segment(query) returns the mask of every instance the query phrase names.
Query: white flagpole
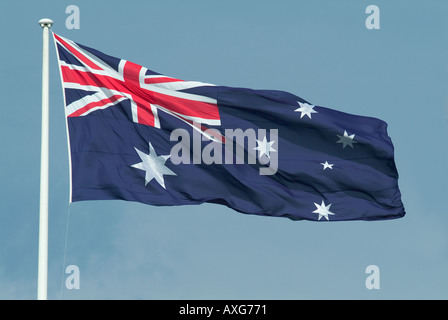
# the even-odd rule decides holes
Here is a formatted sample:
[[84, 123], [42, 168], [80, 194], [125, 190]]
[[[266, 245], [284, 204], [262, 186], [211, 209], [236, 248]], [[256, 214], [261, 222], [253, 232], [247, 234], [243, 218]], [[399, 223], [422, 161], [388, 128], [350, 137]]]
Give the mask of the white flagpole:
[[48, 196], [49, 140], [49, 51], [48, 47], [49, 41], [49, 29], [53, 25], [53, 21], [49, 19], [40, 19], [39, 24], [43, 30], [43, 48], [42, 81], [42, 122], [41, 145], [41, 165], [40, 188], [40, 202], [39, 225], [38, 269], [38, 282], [37, 286], [38, 290], [37, 295], [37, 300], [47, 300], [47, 287], [48, 265]]

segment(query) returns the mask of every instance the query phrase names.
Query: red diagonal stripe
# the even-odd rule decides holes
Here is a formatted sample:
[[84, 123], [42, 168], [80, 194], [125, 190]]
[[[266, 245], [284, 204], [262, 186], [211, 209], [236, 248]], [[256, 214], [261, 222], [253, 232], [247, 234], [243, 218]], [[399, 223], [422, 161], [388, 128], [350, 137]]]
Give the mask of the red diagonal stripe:
[[92, 109], [99, 106], [103, 106], [109, 103], [113, 103], [117, 101], [118, 99], [123, 98], [123, 95], [114, 95], [113, 97], [107, 98], [94, 102], [92, 102], [81, 108], [69, 115], [67, 116], [70, 117], [75, 117], [79, 116]]
[[89, 59], [76, 49], [65, 41], [60, 37], [58, 35], [54, 34], [54, 35], [59, 42], [65, 46], [67, 50], [68, 50], [74, 55], [81, 61], [91, 68], [97, 70], [102, 70], [102, 68], [101, 68], [95, 64]]

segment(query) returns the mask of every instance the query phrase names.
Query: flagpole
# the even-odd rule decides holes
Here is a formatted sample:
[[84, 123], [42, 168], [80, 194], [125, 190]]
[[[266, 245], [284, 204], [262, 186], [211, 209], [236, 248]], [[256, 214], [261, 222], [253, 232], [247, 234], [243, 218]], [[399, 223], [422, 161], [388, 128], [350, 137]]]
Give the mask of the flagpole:
[[41, 150], [40, 195], [39, 230], [38, 265], [38, 282], [37, 286], [38, 290], [37, 295], [37, 300], [47, 300], [47, 287], [48, 265], [48, 203], [49, 149], [49, 51], [48, 47], [49, 41], [49, 30], [53, 24], [53, 21], [49, 19], [40, 19], [39, 24], [43, 30], [43, 45], [42, 76], [42, 117]]

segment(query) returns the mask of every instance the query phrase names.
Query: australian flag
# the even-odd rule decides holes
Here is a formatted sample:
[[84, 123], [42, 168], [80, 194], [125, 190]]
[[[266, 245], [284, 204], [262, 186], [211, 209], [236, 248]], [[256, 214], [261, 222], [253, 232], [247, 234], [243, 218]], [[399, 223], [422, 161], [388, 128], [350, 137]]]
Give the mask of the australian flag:
[[70, 154], [71, 201], [120, 199], [158, 206], [197, 205], [203, 203], [221, 204], [241, 213], [289, 218], [295, 220], [328, 221], [355, 220], [383, 220], [403, 217], [405, 213], [398, 184], [398, 174], [394, 159], [394, 149], [384, 121], [375, 118], [352, 115], [313, 104], [291, 93], [280, 91], [225, 87], [197, 81], [185, 81], [161, 74], [129, 61], [113, 57], [53, 33], [58, 57], [64, 95]]

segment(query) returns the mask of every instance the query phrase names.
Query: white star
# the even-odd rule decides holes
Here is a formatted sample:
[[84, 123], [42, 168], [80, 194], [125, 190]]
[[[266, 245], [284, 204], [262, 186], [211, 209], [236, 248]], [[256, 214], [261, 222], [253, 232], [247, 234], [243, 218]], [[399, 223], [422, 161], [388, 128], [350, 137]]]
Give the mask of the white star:
[[311, 120], [311, 113], [319, 113], [312, 108], [316, 107], [307, 103], [302, 103], [298, 102], [298, 103], [300, 106], [301, 107], [293, 111], [300, 112], [301, 112], [301, 117], [302, 119], [304, 115], [307, 115]]
[[358, 142], [353, 140], [355, 135], [356, 134], [349, 135], [344, 129], [344, 136], [336, 135], [341, 139], [336, 142], [338, 143], [342, 143], [344, 149], [348, 144], [352, 149], [353, 147], [353, 143], [358, 143]]
[[146, 172], [145, 177], [145, 186], [153, 179], [157, 179], [155, 180], [166, 190], [163, 175], [177, 175], [167, 167], [165, 165], [166, 160], [171, 156], [169, 155], [165, 155], [157, 156], [157, 155], [151, 143], [149, 141], [149, 154], [146, 154], [136, 148], [134, 148], [137, 152], [142, 161], [142, 162], [132, 165], [132, 167], [142, 170]]
[[319, 164], [323, 165], [323, 170], [327, 169], [325, 168], [334, 169], [331, 167], [335, 164], [329, 164], [326, 160], [325, 163], [321, 163]]
[[312, 212], [314, 213], [318, 213], [319, 215], [318, 220], [319, 220], [323, 217], [325, 217], [328, 221], [329, 219], [328, 215], [334, 215], [336, 214], [329, 211], [331, 205], [330, 203], [327, 207], [325, 204], [323, 200], [322, 201], [321, 205], [319, 205], [316, 203], [313, 204], [318, 208], [314, 211]]
[[253, 149], [255, 150], [259, 150], [259, 158], [260, 158], [264, 155], [262, 154], [266, 154], [269, 159], [270, 157], [270, 152], [276, 152], [276, 151], [272, 146], [275, 141], [275, 140], [268, 142], [266, 138], [266, 136], [264, 136], [263, 141], [261, 141], [257, 139], [257, 144], [258, 146]]

